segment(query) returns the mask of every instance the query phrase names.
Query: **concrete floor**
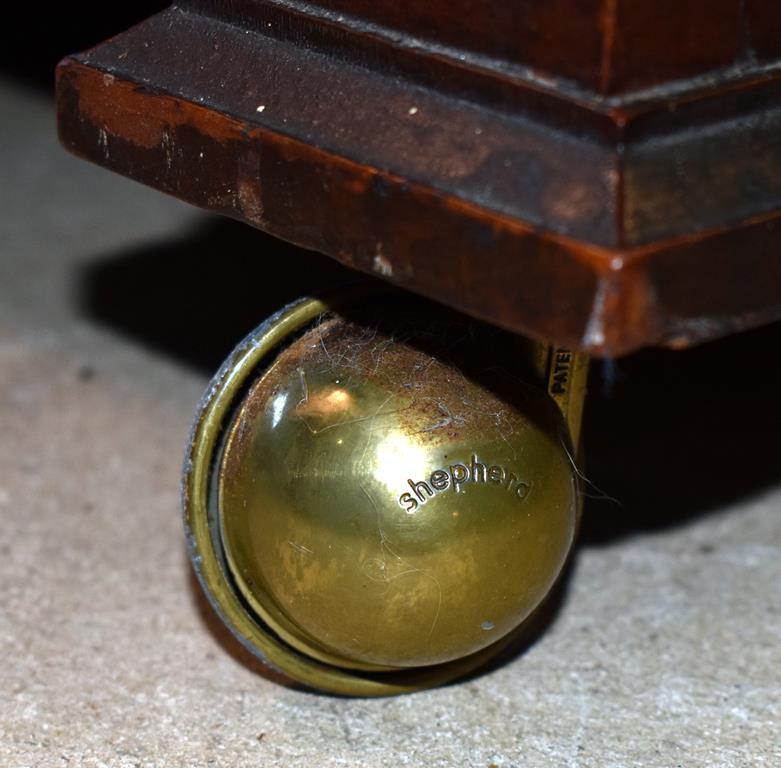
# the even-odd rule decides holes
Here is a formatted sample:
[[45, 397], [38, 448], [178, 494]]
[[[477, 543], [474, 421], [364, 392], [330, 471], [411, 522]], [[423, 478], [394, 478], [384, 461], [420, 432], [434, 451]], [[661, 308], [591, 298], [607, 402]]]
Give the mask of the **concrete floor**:
[[[342, 274], [322, 258], [294, 253], [239, 225], [222, 224], [186, 206], [65, 155], [56, 142], [52, 109], [44, 97], [0, 81], [0, 650], [0, 765], [5, 766], [349, 766], [646, 766], [781, 766], [781, 481], [778, 332], [772, 330], [686, 354], [654, 353], [620, 364], [612, 389], [599, 382], [589, 414], [590, 471], [623, 503], [590, 502], [582, 543], [559, 610], [536, 643], [505, 666], [464, 683], [392, 700], [347, 700], [314, 695], [284, 686], [263, 671], [216, 623], [193, 583], [184, 550], [179, 508], [179, 471], [190, 419], [211, 370], [239, 336], [294, 292]], [[270, 286], [264, 264], [282, 249], [292, 266]]]

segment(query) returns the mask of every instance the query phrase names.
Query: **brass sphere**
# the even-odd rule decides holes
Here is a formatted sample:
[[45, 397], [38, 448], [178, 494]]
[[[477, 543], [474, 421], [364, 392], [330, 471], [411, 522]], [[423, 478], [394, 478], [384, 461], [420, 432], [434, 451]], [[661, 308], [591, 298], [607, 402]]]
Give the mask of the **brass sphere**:
[[[475, 324], [441, 318], [442, 312], [388, 297], [357, 310], [321, 313], [282, 332], [259, 365], [247, 370], [223, 417], [209, 488], [207, 543], [217, 551], [219, 588], [200, 575], [220, 611], [230, 614], [234, 603], [286, 653], [271, 660], [296, 677], [291, 657], [348, 679], [389, 680], [406, 670], [443, 669], [496, 647], [525, 621], [551, 589], [571, 549], [577, 525], [578, 490], [566, 422], [555, 402], [534, 380], [533, 356], [524, 342], [490, 328], [475, 332]], [[366, 692], [324, 683], [322, 673], [314, 684], [342, 692]], [[246, 346], [218, 378], [220, 384], [246, 353]], [[203, 568], [201, 547], [196, 539], [196, 566]]]

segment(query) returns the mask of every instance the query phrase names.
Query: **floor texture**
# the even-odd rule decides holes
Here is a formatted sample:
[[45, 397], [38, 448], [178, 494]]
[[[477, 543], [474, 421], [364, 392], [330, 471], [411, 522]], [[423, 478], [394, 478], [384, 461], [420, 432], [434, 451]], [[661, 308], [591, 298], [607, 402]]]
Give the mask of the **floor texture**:
[[[387, 700], [346, 700], [297, 691], [268, 675], [220, 629], [193, 582], [184, 549], [179, 510], [179, 470], [191, 416], [211, 371], [242, 334], [298, 291], [340, 275], [324, 258], [295, 252], [239, 225], [227, 224], [68, 156], [57, 146], [52, 108], [43, 96], [0, 81], [0, 668], [0, 765], [10, 768], [77, 766], [123, 768], [175, 766], [519, 766], [661, 766], [780, 766], [781, 760], [781, 412], [778, 328], [687, 353], [651, 353], [600, 369], [588, 418], [587, 441], [595, 483], [619, 501], [589, 500], [581, 545], [558, 610], [536, 643], [503, 667], [448, 688]], [[290, 267], [270, 281], [269, 264], [282, 253]]]

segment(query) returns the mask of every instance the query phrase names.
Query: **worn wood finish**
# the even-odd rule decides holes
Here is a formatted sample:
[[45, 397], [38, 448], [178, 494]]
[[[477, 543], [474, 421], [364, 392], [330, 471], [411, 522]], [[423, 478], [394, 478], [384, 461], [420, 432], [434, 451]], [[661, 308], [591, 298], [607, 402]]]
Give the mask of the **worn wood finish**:
[[[762, 20], [768, 11], [761, 1], [710, 3], [708, 30], [696, 35], [697, 0], [667, 2], [519, 3], [508, 16], [506, 4], [451, 2], [380, 4], [347, 0], [312, 3], [272, 0], [197, 0], [172, 8], [85, 54], [64, 60], [57, 75], [61, 138], [72, 151], [195, 204], [227, 214], [515, 331], [583, 348], [596, 355], [618, 355], [648, 344], [687, 344], [781, 317], [781, 78], [773, 61], [760, 60], [758, 50], [771, 51], [781, 40]], [[583, 15], [583, 41], [570, 41], [569, 16], [565, 4]], [[682, 44], [671, 53], [660, 32], [669, 23]], [[464, 28], [466, 6], [473, 8], [474, 35]], [[531, 65], [549, 67], [555, 78], [529, 71]], [[690, 78], [657, 86], [662, 79], [684, 75]]]

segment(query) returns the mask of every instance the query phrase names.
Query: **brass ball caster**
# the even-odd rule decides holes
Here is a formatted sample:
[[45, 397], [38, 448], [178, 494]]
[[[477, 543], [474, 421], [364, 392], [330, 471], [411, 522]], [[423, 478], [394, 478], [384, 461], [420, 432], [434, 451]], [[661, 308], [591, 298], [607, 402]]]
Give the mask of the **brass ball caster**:
[[327, 301], [305, 298], [279, 312], [241, 342], [209, 386], [193, 430], [184, 471], [185, 524], [194, 566], [211, 603], [236, 636], [266, 663], [307, 686], [343, 695], [389, 695], [441, 684], [476, 669], [512, 643], [559, 576], [575, 538], [579, 511], [578, 478], [575, 459], [586, 369], [583, 357], [532, 343], [398, 294], [355, 291]]

